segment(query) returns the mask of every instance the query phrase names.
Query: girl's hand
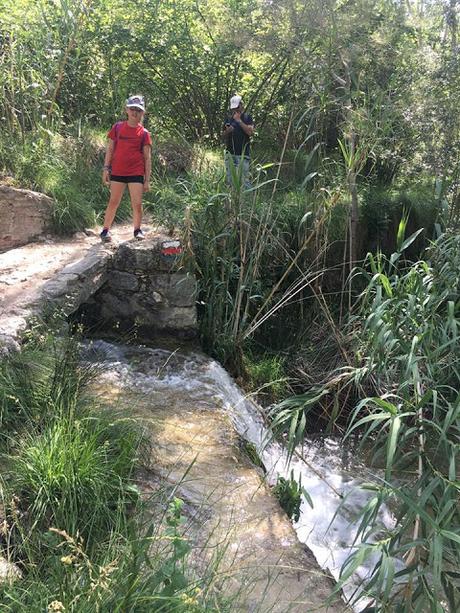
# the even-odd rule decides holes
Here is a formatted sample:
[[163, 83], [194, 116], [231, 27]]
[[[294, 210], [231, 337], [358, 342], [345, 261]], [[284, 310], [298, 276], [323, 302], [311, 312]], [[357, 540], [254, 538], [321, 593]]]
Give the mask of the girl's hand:
[[143, 190], [144, 192], [148, 192], [150, 189], [150, 181], [145, 181], [143, 185]]
[[110, 174], [108, 170], [104, 169], [102, 173], [102, 181], [104, 185], [109, 186], [110, 186]]

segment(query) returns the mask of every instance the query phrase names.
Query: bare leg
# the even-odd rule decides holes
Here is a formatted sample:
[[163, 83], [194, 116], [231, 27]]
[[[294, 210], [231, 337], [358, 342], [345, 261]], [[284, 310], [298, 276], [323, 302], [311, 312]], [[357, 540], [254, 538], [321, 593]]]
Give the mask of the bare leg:
[[110, 228], [112, 224], [114, 219], [123, 194], [126, 186], [126, 184], [121, 182], [111, 181], [110, 186], [110, 197], [105, 214], [104, 221], [104, 228]]
[[142, 220], [142, 204], [143, 188], [143, 184], [139, 183], [129, 183], [128, 186], [130, 195], [131, 203], [133, 214], [133, 225], [134, 229], [140, 228]]

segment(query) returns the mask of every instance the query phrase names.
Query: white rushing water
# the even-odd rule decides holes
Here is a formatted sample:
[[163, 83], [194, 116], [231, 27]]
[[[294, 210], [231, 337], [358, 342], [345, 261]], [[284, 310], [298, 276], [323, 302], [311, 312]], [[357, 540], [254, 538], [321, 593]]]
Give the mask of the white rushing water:
[[[352, 552], [360, 520], [359, 514], [372, 495], [361, 487], [364, 481], [369, 482], [372, 477], [364, 465], [351, 458], [351, 453], [343, 449], [340, 441], [329, 439], [318, 441], [306, 440], [302, 451], [307, 463], [295, 457], [287, 467], [285, 450], [277, 443], [266, 445], [267, 431], [258, 406], [245, 396], [227, 372], [215, 361], [199, 353], [173, 353], [169, 350], [119, 345], [98, 340], [84, 343], [84, 359], [101, 365], [102, 377], [117, 384], [135, 388], [145, 394], [156, 393], [172, 388], [187, 393], [191, 400], [219, 407], [227, 413], [239, 435], [256, 447], [265, 466], [270, 483], [276, 483], [278, 475], [288, 479], [292, 471], [313, 500], [313, 508], [303, 499], [300, 518], [294, 525], [299, 539], [312, 551], [320, 566], [328, 569], [334, 578], [338, 579], [342, 565]], [[343, 589], [345, 599], [349, 600], [376, 563], [376, 559], [368, 559], [364, 565], [359, 567]], [[379, 518], [382, 527], [391, 528], [395, 522], [389, 510], [382, 508]], [[362, 611], [369, 601], [362, 597], [353, 607], [357, 611]]]

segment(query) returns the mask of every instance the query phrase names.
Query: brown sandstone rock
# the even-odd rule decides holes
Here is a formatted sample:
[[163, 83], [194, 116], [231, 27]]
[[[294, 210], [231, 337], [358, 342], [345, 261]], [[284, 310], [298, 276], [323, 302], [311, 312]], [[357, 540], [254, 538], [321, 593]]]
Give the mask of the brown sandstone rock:
[[0, 252], [27, 244], [45, 232], [50, 222], [53, 205], [53, 200], [46, 195], [28, 190], [20, 189], [5, 185], [0, 185]]

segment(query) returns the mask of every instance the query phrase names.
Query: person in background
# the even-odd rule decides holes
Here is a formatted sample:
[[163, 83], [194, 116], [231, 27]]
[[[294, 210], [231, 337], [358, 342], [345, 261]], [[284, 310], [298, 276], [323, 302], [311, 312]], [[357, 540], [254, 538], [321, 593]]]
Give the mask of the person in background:
[[224, 121], [223, 130], [223, 137], [226, 146], [225, 157], [227, 184], [232, 185], [232, 169], [234, 169], [239, 173], [239, 166], [242, 165], [241, 173], [242, 181], [246, 188], [251, 186], [248, 180], [250, 159], [250, 140], [254, 132], [254, 122], [252, 116], [244, 112], [244, 107], [241, 96], [235, 94], [230, 100], [230, 112]]
[[148, 191], [150, 186], [151, 164], [151, 135], [143, 126], [143, 119], [145, 111], [144, 97], [140, 95], [132, 95], [126, 101], [125, 111], [128, 119], [114, 124], [108, 134], [108, 141], [103, 169], [102, 182], [110, 188], [110, 198], [106, 209], [103, 228], [100, 234], [101, 240], [105, 242], [111, 241], [110, 229], [114, 219], [123, 194], [127, 184], [129, 192], [133, 214], [134, 237], [139, 240], [144, 239], [144, 234], [141, 228], [142, 214], [142, 199], [143, 193]]

